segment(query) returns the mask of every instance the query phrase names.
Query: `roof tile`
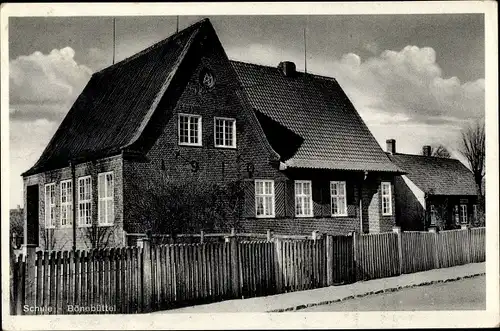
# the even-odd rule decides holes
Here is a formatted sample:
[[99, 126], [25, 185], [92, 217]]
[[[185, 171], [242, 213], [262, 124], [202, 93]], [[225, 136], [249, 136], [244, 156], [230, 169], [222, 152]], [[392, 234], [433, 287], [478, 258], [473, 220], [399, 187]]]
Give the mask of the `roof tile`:
[[416, 155], [402, 154], [398, 154], [388, 155], [391, 160], [406, 172], [406, 176], [425, 193], [437, 195], [476, 195], [477, 191], [472, 172], [459, 161], [455, 159]]
[[396, 172], [401, 171], [387, 157], [335, 79], [316, 75], [299, 73], [292, 77], [284, 76], [278, 68], [233, 61], [231, 62], [254, 109], [266, 115], [303, 138], [303, 142], [294, 155], [284, 161], [290, 167], [383, 171]]

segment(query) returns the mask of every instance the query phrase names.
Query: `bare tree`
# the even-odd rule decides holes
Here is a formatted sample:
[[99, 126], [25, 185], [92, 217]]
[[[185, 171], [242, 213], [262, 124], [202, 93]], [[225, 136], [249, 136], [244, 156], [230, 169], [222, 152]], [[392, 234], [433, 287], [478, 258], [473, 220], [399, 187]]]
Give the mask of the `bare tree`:
[[117, 229], [117, 225], [107, 226], [101, 226], [97, 224], [93, 224], [88, 227], [84, 227], [80, 228], [81, 233], [85, 244], [87, 248], [95, 249], [98, 248], [105, 248], [110, 247], [113, 243], [114, 234]]
[[24, 228], [23, 209], [19, 207], [16, 209], [10, 209], [10, 231], [11, 245], [14, 245], [14, 248], [18, 248], [20, 243], [21, 245], [24, 234]]
[[438, 147], [433, 147], [432, 150], [431, 155], [436, 157], [447, 158], [451, 158], [451, 154], [450, 153], [445, 146], [441, 145], [436, 146]]
[[[434, 157], [449, 158], [451, 158], [451, 154], [445, 146], [441, 144], [437, 145], [431, 146], [431, 153], [430, 155]], [[424, 154], [424, 152], [421, 153]]]
[[[130, 206], [131, 218], [137, 221], [137, 232], [151, 231], [152, 234], [170, 234], [174, 239], [178, 233], [193, 233], [202, 230], [212, 231], [227, 229], [236, 226], [239, 212], [243, 197], [243, 192], [239, 181], [230, 182], [225, 184], [215, 184], [203, 182], [195, 179], [182, 181], [171, 181], [166, 180], [158, 180], [154, 183], [142, 183], [142, 189], [132, 189], [131, 192], [141, 192], [137, 196], [130, 200], [134, 203]], [[148, 181], [153, 179], [144, 179]]]
[[478, 121], [473, 125], [466, 128], [462, 131], [460, 151], [461, 153], [467, 160], [474, 177], [477, 188], [478, 196], [482, 196], [482, 181], [485, 174], [485, 128], [484, 123]]
[[480, 121], [476, 121], [473, 125], [469, 126], [462, 131], [460, 151], [462, 155], [466, 158], [474, 177], [474, 180], [476, 184], [478, 204], [476, 224], [481, 226], [485, 224], [484, 210], [485, 206], [483, 191], [483, 181], [485, 173], [485, 129], [484, 122]]
[[40, 227], [40, 230], [41, 238], [43, 242], [43, 246], [44, 250], [51, 251], [55, 250], [56, 249], [57, 241], [57, 237], [54, 228], [50, 228]]

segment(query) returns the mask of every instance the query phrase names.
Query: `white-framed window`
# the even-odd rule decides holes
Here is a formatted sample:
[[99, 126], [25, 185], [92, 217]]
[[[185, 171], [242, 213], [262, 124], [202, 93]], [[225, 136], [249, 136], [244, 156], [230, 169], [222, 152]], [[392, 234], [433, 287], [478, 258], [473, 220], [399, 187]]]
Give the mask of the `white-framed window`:
[[179, 145], [198, 146], [202, 146], [201, 134], [202, 130], [202, 118], [200, 115], [184, 114], [178, 114], [178, 141]]
[[461, 204], [460, 207], [460, 219], [462, 223], [467, 223], [467, 205], [465, 204]]
[[112, 225], [114, 222], [114, 183], [113, 172], [107, 172], [98, 174], [98, 225]]
[[382, 215], [386, 216], [388, 215], [392, 215], [392, 200], [391, 187], [391, 183], [389, 182], [383, 182], [381, 183], [382, 193]]
[[55, 183], [45, 184], [45, 228], [55, 228], [55, 223], [56, 217], [55, 213], [56, 209], [55, 184]]
[[300, 217], [309, 217], [313, 216], [312, 190], [312, 185], [311, 181], [303, 180], [295, 180], [295, 216]]
[[60, 190], [61, 194], [60, 201], [61, 199], [60, 209], [60, 213], [61, 227], [70, 227], [73, 223], [73, 210], [72, 197], [73, 193], [72, 186], [72, 180], [65, 180], [60, 182]]
[[87, 227], [92, 225], [92, 183], [91, 176], [79, 177], [78, 180], [78, 223], [80, 227]]
[[274, 180], [255, 180], [255, 185], [256, 217], [261, 218], [271, 217], [275, 217], [275, 203]]
[[459, 207], [460, 206], [456, 205], [454, 207], [454, 215], [455, 223], [456, 225], [460, 224], [460, 214]]
[[215, 147], [232, 148], [236, 148], [236, 120], [232, 118], [214, 117], [214, 141]]
[[331, 216], [347, 216], [346, 195], [346, 181], [330, 181], [331, 204]]
[[431, 205], [430, 208], [431, 215], [430, 220], [430, 224], [432, 225], [436, 225], [436, 215], [437, 217], [435, 206], [433, 205]]

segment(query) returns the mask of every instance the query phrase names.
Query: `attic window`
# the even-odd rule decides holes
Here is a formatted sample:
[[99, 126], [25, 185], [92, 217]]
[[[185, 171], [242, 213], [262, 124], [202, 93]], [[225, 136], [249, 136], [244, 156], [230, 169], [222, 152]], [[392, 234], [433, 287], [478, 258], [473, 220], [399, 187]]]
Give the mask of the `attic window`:
[[226, 118], [214, 117], [214, 133], [215, 147], [232, 148], [236, 148], [236, 120], [231, 118]]
[[201, 140], [202, 120], [201, 116], [197, 115], [185, 114], [179, 114], [178, 119], [178, 141], [179, 145], [196, 146], [201, 146], [202, 144]]

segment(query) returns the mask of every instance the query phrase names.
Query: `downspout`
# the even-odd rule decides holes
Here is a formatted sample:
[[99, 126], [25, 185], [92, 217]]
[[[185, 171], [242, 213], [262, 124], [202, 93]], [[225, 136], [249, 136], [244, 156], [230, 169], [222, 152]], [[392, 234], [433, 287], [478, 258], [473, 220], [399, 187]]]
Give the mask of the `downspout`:
[[77, 213], [76, 212], [76, 185], [75, 168], [75, 164], [73, 160], [70, 160], [71, 173], [72, 177], [72, 208], [73, 220], [72, 225], [73, 245], [73, 251], [76, 251], [76, 221], [77, 223], [76, 217]]

